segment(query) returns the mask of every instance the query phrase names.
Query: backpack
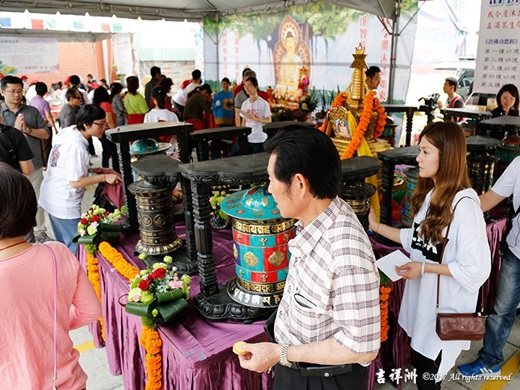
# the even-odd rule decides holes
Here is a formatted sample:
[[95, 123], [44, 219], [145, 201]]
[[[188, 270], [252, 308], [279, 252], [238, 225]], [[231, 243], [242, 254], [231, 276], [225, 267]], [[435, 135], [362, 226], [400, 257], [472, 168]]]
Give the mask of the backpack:
[[18, 159], [17, 152], [15, 147], [11, 139], [7, 133], [7, 131], [13, 127], [1, 124], [0, 125], [0, 160], [20, 170]]

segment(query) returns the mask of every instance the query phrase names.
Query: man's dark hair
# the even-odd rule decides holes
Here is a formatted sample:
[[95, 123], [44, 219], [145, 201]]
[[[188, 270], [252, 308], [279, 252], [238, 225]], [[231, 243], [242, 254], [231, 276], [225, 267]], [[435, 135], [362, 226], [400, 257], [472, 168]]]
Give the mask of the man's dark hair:
[[23, 83], [22, 79], [18, 77], [10, 75], [9, 75], [2, 77], [0, 84], [1, 84], [1, 88], [2, 90], [6, 90], [8, 84], [17, 84], [23, 87], [24, 84]]
[[193, 71], [192, 72], [192, 80], [197, 80], [201, 79], [201, 71], [197, 69]]
[[67, 102], [76, 97], [79, 93], [79, 91], [75, 88], [68, 88], [65, 95], [66, 99]]
[[36, 224], [37, 201], [35, 192], [29, 180], [22, 173], [5, 163], [0, 163], [0, 188], [3, 188], [0, 192], [0, 239], [7, 239], [25, 235], [31, 231]]
[[81, 81], [80, 80], [79, 76], [75, 75], [71, 75], [69, 78], [69, 80], [70, 84], [74, 87], [78, 87], [79, 86]]
[[206, 91], [210, 94], [212, 93], [212, 89], [210, 85], [206, 83], [201, 86], [197, 88], [199, 89], [197, 90], [202, 91]]
[[242, 73], [242, 77], [244, 77], [245, 73], [250, 70], [252, 70], [247, 66], [243, 69]]
[[225, 77], [221, 80], [221, 83], [226, 82], [229, 84], [230, 84], [230, 82], [229, 78]]
[[104, 110], [97, 106], [93, 104], [87, 104], [77, 112], [77, 128], [82, 131], [86, 130], [85, 129], [85, 125], [91, 126], [94, 121], [101, 119], [105, 119], [106, 115]]
[[295, 174], [301, 174], [308, 180], [311, 194], [320, 199], [331, 199], [336, 197], [339, 192], [341, 169], [339, 154], [330, 137], [321, 131], [294, 125], [279, 131], [271, 138], [267, 140], [265, 146], [266, 152], [277, 156], [274, 168], [274, 174], [276, 179], [289, 186]]
[[42, 82], [37, 82], [35, 85], [36, 94], [43, 97], [48, 91], [48, 88], [46, 84]]
[[445, 80], [449, 85], [455, 87], [456, 89], [458, 81], [457, 80], [455, 77], [447, 77]]
[[371, 66], [365, 71], [365, 75], [367, 78], [371, 78], [375, 76], [376, 73], [381, 73], [381, 69], [379, 67], [375, 66]]
[[152, 66], [150, 70], [151, 77], [154, 78], [156, 75], [161, 73], [161, 68], [160, 68], [156, 66]]

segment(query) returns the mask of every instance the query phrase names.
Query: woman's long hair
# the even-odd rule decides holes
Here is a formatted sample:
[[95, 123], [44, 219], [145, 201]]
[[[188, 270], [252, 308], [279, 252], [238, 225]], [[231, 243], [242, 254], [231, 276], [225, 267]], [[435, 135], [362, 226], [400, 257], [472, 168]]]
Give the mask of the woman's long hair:
[[462, 129], [455, 122], [435, 122], [426, 126], [421, 133], [419, 141], [425, 138], [439, 150], [439, 166], [435, 182], [430, 178], [419, 178], [415, 191], [410, 200], [412, 207], [412, 212], [414, 216], [418, 213], [429, 191], [435, 187], [426, 217], [421, 223], [421, 229], [425, 241], [431, 241], [435, 243], [443, 242], [442, 230], [451, 223], [453, 216], [452, 203], [456, 193], [465, 188], [471, 188], [471, 183], [467, 172], [466, 151], [466, 142]]

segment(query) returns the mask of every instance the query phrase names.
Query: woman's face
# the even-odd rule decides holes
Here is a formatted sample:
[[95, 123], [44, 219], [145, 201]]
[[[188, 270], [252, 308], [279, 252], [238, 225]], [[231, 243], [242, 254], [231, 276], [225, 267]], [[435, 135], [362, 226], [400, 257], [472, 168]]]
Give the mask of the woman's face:
[[435, 180], [439, 167], [439, 149], [429, 142], [427, 138], [423, 137], [419, 144], [420, 152], [416, 160], [419, 165], [419, 176], [422, 178], [430, 178], [433, 180]]
[[515, 97], [510, 93], [506, 91], [501, 95], [500, 102], [502, 109], [507, 112], [511, 108], [512, 108], [515, 103]]
[[250, 95], [255, 91], [258, 89], [249, 81], [249, 80], [244, 83], [244, 88], [247, 94]]

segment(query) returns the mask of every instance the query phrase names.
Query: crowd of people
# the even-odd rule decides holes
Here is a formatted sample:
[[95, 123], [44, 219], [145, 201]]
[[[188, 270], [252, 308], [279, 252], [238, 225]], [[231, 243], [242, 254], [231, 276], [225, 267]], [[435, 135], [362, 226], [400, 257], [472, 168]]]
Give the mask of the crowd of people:
[[[256, 73], [248, 68], [243, 71], [241, 84], [232, 89], [228, 77], [221, 80], [222, 90], [214, 95], [210, 85], [202, 82], [201, 72], [195, 69], [170, 100], [173, 82], [155, 66], [150, 69], [150, 79], [141, 96], [139, 79], [134, 75], [126, 78], [126, 94], [121, 83], [97, 83], [90, 74], [85, 87], [77, 75], [71, 75], [64, 83], [62, 108], [57, 126], [45, 97], [48, 91], [45, 83], [34, 83], [34, 95], [28, 104], [24, 102], [25, 87], [22, 78], [6, 75], [0, 82], [3, 99], [0, 132], [0, 257], [2, 285], [35, 285], [60, 280], [60, 298], [45, 293], [43, 306], [28, 293], [12, 292], [4, 298], [3, 311], [13, 318], [1, 341], [32, 365], [33, 377], [29, 378], [6, 357], [0, 358], [0, 370], [16, 388], [50, 388], [53, 358], [63, 388], [84, 388], [86, 378], [78, 363], [78, 353], [74, 351], [67, 331], [99, 318], [100, 311], [98, 299], [74, 257], [76, 247], [72, 240], [81, 216], [81, 203], [86, 186], [120, 181], [116, 148], [105, 136], [106, 129], [127, 124], [186, 121], [192, 123], [195, 131], [207, 127], [208, 115], [213, 115], [217, 126], [243, 125], [252, 129], [247, 141], [253, 153], [268, 151], [269, 192], [273, 195], [282, 217], [297, 219], [297, 236], [288, 243], [292, 257], [283, 297], [267, 328], [271, 342], [243, 344], [239, 363], [246, 369], [260, 372], [275, 369], [274, 389], [326, 388], [361, 389], [367, 386], [367, 368], [380, 349], [380, 316], [379, 275], [371, 242], [349, 205], [339, 197], [341, 163], [333, 142], [325, 133], [296, 125], [268, 139], [261, 127], [272, 120], [266, 93], [260, 90]], [[511, 195], [515, 211], [500, 272], [496, 303], [487, 320], [483, 346], [476, 361], [457, 367], [465, 377], [500, 376], [504, 348], [520, 302], [520, 219], [520, 156], [511, 163], [490, 191], [479, 196], [472, 188], [467, 169], [465, 136], [460, 126], [450, 119], [428, 124], [419, 135], [419, 179], [411, 202], [413, 218], [412, 227], [400, 229], [380, 223], [373, 209], [369, 215], [369, 229], [403, 246], [411, 260], [395, 270], [406, 281], [399, 317], [399, 324], [411, 338], [419, 389], [440, 389], [444, 375], [453, 367], [462, 350], [470, 349], [470, 341], [444, 341], [438, 337], [435, 326], [437, 312], [474, 313], [480, 288], [490, 276], [491, 258], [483, 213]], [[15, 339], [29, 340], [39, 345], [27, 327], [17, 327], [22, 306], [29, 324], [39, 323], [46, 338], [52, 339], [53, 326], [59, 336], [59, 355], [50, 353], [51, 349], [29, 347]], [[518, 88], [508, 83], [499, 90], [493, 116], [518, 115]], [[103, 168], [112, 160], [113, 174], [90, 166], [90, 154], [94, 153], [92, 137], [101, 139]], [[463, 107], [451, 79], [447, 78], [443, 87], [448, 96], [446, 107]], [[376, 90], [380, 81], [380, 69], [374, 67], [367, 69], [367, 88]], [[36, 257], [43, 264], [21, 279], [16, 270]], [[45, 211], [49, 217], [57, 243], [51, 243], [45, 227]], [[24, 305], [39, 305], [28, 312], [18, 301], [24, 299]], [[57, 271], [52, 265], [56, 256], [61, 261]], [[57, 305], [59, 325], [53, 312]]]

